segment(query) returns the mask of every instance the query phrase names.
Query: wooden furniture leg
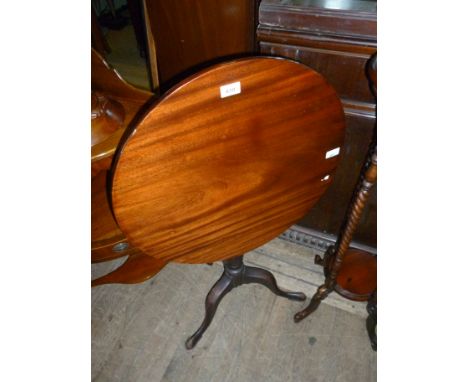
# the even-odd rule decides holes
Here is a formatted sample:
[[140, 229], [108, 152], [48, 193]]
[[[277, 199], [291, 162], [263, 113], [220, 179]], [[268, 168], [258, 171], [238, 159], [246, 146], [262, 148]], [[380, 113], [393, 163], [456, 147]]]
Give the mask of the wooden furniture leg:
[[115, 283], [131, 284], [138, 283], [145, 281], [157, 274], [166, 264], [166, 263], [142, 253], [134, 253], [129, 256], [125, 263], [113, 271], [92, 281], [91, 287], [94, 287], [100, 285]]
[[[328, 248], [323, 259], [319, 256], [315, 256], [315, 263], [324, 266], [326, 279], [324, 284], [319, 287], [308, 306], [303, 310], [295, 314], [294, 321], [299, 322], [317, 309], [321, 302], [334, 290], [345, 297], [358, 301], [364, 301], [368, 299], [376, 288], [376, 258], [363, 251], [349, 250], [350, 243], [369, 195], [370, 190], [377, 180], [377, 131], [375, 126], [374, 136], [368, 150], [365, 162], [361, 171], [361, 175], [356, 186], [344, 221], [341, 227], [335, 246]], [[374, 54], [368, 62], [366, 70], [370, 88], [375, 97], [377, 96], [377, 54]], [[357, 277], [356, 270], [361, 267], [360, 271], [367, 272], [363, 280], [359, 280], [365, 287], [360, 286], [352, 292], [345, 286], [351, 286]], [[338, 283], [337, 278], [342, 267], [345, 256], [347, 260], [348, 270], [342, 274]], [[354, 268], [356, 264], [360, 266]]]
[[314, 312], [320, 304], [322, 300], [326, 298], [335, 288], [337, 275], [340, 270], [343, 259], [348, 248], [365, 204], [369, 196], [369, 191], [375, 183], [377, 178], [377, 153], [375, 145], [371, 145], [368, 157], [372, 158], [366, 162], [363, 169], [363, 177], [360, 182], [352, 199], [348, 213], [335, 246], [336, 250], [332, 247], [327, 251], [323, 260], [316, 258], [316, 263], [322, 263], [328, 271], [326, 278], [325, 283], [319, 287], [312, 299], [308, 307], [294, 315], [294, 321], [298, 322]]
[[220, 279], [215, 283], [206, 297], [205, 304], [205, 317], [199, 329], [191, 336], [187, 340], [185, 344], [187, 349], [192, 349], [198, 342], [210, 324], [216, 312], [218, 305], [225, 295], [234, 288], [243, 284], [254, 283], [261, 284], [267, 287], [275, 294], [279, 296], [298, 301], [304, 301], [307, 297], [301, 292], [289, 292], [279, 289], [272, 273], [264, 269], [244, 265], [243, 260], [243, 256], [233, 258], [223, 261], [224, 267], [224, 271]]

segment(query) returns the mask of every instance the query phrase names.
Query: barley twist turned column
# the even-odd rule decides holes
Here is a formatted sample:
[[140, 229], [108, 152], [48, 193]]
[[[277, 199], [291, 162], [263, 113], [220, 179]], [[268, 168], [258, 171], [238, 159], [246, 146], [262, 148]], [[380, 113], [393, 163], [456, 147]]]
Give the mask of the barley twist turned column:
[[[340, 283], [336, 282], [345, 257], [350, 254], [349, 247], [366, 203], [368, 199], [370, 190], [374, 185], [377, 179], [377, 148], [376, 129], [366, 157], [366, 160], [361, 170], [360, 176], [346, 214], [345, 219], [341, 227], [335, 246], [329, 248], [322, 259], [317, 255], [315, 259], [315, 263], [323, 265], [326, 278], [324, 284], [319, 287], [311, 300], [310, 304], [303, 310], [295, 314], [294, 319], [296, 323], [300, 321], [315, 311], [322, 301], [334, 290], [347, 297], [361, 302], [367, 296], [349, 293], [342, 289]], [[370, 59], [367, 66], [367, 74], [372, 93], [376, 96], [377, 92], [377, 55], [375, 54]], [[376, 261], [373, 257], [373, 268], [369, 272], [376, 272]], [[361, 258], [369, 258], [369, 254], [361, 255]], [[368, 283], [374, 286], [372, 292], [376, 289], [376, 284]], [[376, 282], [376, 278], [372, 281]]]
[[308, 307], [297, 313], [294, 317], [295, 322], [299, 322], [317, 309], [321, 301], [327, 297], [329, 293], [334, 290], [337, 276], [342, 264], [344, 256], [348, 248], [362, 213], [364, 207], [369, 195], [369, 191], [375, 183], [377, 178], [377, 154], [376, 149], [371, 148], [372, 155], [370, 163], [364, 173], [364, 175], [356, 192], [353, 197], [347, 217], [338, 237], [336, 249], [329, 253], [330, 258], [328, 267], [329, 271], [324, 284], [320, 286], [311, 301]]

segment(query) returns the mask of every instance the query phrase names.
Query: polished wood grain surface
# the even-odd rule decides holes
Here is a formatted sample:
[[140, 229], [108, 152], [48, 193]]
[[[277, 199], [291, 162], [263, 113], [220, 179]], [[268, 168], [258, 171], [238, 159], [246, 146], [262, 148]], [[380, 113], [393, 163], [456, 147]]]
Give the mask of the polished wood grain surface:
[[[94, 177], [91, 182], [91, 262], [97, 262], [106, 261], [125, 256], [135, 253], [136, 249], [129, 247], [126, 243], [126, 238], [117, 225], [112, 215], [106, 193], [106, 171], [102, 171]], [[120, 243], [125, 244], [124, 250], [114, 251], [113, 248]]]
[[125, 237], [117, 225], [112, 215], [106, 193], [106, 172], [102, 171], [92, 179], [92, 184], [91, 234], [92, 238], [91, 247], [91, 261], [94, 263], [103, 262], [126, 256], [128, 256], [127, 260], [120, 267], [109, 273], [92, 281], [92, 287], [110, 283], [138, 283], [147, 280], [156, 274], [166, 264], [157, 259], [146, 255], [137, 249], [129, 245]]
[[95, 91], [91, 91], [91, 142], [92, 146], [104, 141], [109, 138], [115, 130], [122, 128], [125, 115], [125, 111], [122, 105], [108, 97], [103, 93]]
[[[218, 65], [189, 78], [167, 94], [147, 114], [135, 128], [130, 128], [117, 152], [112, 172], [112, 206], [118, 225], [133, 246], [164, 262], [173, 261], [197, 263], [210, 262], [240, 255], [271, 240], [303, 216], [326, 190], [332, 181], [340, 155], [326, 159], [326, 152], [342, 146], [344, 137], [344, 116], [340, 101], [335, 91], [319, 74], [307, 67], [289, 60], [263, 57], [237, 60]], [[240, 82], [241, 93], [224, 98], [220, 98], [220, 86]]]
[[166, 263], [154, 257], [146, 255], [138, 251], [129, 256], [123, 264], [113, 271], [99, 278], [92, 280], [91, 287], [112, 283], [129, 284], [139, 283], [147, 280], [157, 274], [165, 265]]
[[126, 128], [137, 120], [138, 116], [151, 102], [154, 97], [152, 93], [138, 89], [129, 84], [96, 52], [92, 49], [92, 76], [91, 139], [92, 143], [91, 152], [91, 168], [92, 172], [91, 191], [91, 259], [93, 263], [107, 261], [121, 257], [128, 256], [127, 260], [121, 267], [106, 275], [92, 281], [92, 287], [108, 283], [134, 283], [141, 282], [151, 277], [160, 270], [163, 265], [157, 259], [147, 256], [137, 249], [129, 245], [124, 235], [117, 225], [111, 212], [107, 192], [107, 171], [110, 167], [113, 154]]
[[131, 124], [137, 117], [139, 112], [142, 112], [144, 105], [142, 102], [136, 102], [129, 100], [115, 97], [114, 99], [122, 105], [125, 111], [125, 117], [121, 128], [117, 129], [104, 140], [92, 145], [91, 150], [91, 161], [93, 166], [103, 159], [110, 157], [114, 154], [116, 148], [127, 126]]
[[125, 81], [119, 73], [113, 68], [109, 64], [96, 50], [91, 49], [91, 86], [93, 90], [102, 91], [114, 97], [128, 99], [135, 101], [145, 102], [154, 95], [153, 93], [137, 88]]
[[371, 254], [364, 251], [353, 249], [348, 249], [344, 256], [339, 273], [337, 275], [336, 280], [335, 291], [341, 295], [352, 300], [359, 301], [367, 301], [370, 297], [377, 287], [377, 258]]

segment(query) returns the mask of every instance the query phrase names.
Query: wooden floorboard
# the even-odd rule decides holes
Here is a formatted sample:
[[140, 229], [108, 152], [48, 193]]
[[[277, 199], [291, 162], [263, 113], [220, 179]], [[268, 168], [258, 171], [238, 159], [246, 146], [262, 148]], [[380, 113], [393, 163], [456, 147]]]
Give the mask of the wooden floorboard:
[[[371, 350], [365, 327], [365, 317], [323, 302], [316, 312], [299, 324], [293, 323], [293, 314], [306, 305], [273, 295], [266, 287], [254, 284], [244, 285], [233, 290], [223, 300], [211, 325], [196, 347], [190, 351], [185, 350], [184, 342], [201, 323], [204, 313], [204, 299], [211, 286], [219, 277], [222, 271], [221, 263], [210, 265], [170, 264], [154, 278], [143, 283], [134, 285], [107, 285], [92, 289], [92, 381], [132, 382], [234, 381], [278, 382], [295, 381], [356, 381], [363, 382], [376, 380], [376, 353]], [[116, 264], [93, 264], [93, 277], [108, 270]], [[277, 248], [280, 252], [282, 243], [273, 241], [259, 250], [274, 253]], [[257, 262], [268, 255], [256, 252], [245, 255], [246, 262]]]

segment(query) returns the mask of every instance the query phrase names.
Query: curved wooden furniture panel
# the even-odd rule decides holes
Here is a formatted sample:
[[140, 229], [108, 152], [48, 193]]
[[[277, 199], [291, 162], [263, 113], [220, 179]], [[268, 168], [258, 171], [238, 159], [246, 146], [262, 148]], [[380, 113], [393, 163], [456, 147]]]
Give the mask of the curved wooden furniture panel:
[[367, 301], [375, 290], [377, 286], [377, 257], [367, 252], [354, 249], [348, 249], [343, 259], [340, 270], [336, 278], [335, 291], [346, 298], [357, 301]]
[[107, 261], [126, 256], [129, 256], [125, 263], [113, 271], [92, 281], [92, 287], [99, 285], [110, 283], [136, 283], [145, 281], [155, 275], [166, 264], [152, 257], [148, 256], [137, 249], [129, 245], [126, 238], [116, 224], [111, 212], [106, 193], [106, 172], [102, 171], [97, 176], [92, 179], [92, 216], [91, 228], [92, 243], [91, 259], [92, 263]]
[[112, 283], [119, 283], [128, 284], [139, 283], [147, 280], [156, 274], [165, 266], [164, 262], [153, 257], [144, 254], [140, 252], [138, 252], [129, 257], [120, 267], [109, 273], [92, 281], [91, 285], [92, 287]]
[[126, 238], [118, 227], [112, 215], [106, 193], [106, 172], [102, 171], [92, 179], [91, 186], [91, 236], [92, 262], [97, 262], [109, 260], [120, 257], [125, 256], [130, 254], [128, 250], [114, 251], [113, 249], [115, 245], [126, 241]]
[[104, 93], [96, 91], [91, 91], [91, 144], [93, 146], [108, 139], [113, 132], [118, 129], [123, 127], [123, 123], [125, 116], [125, 110], [121, 104], [107, 97]]
[[96, 51], [92, 50], [92, 85], [91, 164], [92, 174], [91, 189], [92, 193], [91, 226], [92, 233], [91, 256], [92, 262], [103, 262], [128, 255], [127, 261], [116, 270], [104, 276], [92, 281], [92, 286], [108, 283], [134, 283], [143, 281], [153, 276], [162, 266], [155, 258], [147, 256], [135, 248], [129, 246], [125, 237], [117, 225], [112, 215], [107, 197], [106, 170], [110, 168], [112, 157], [124, 131], [128, 126], [136, 121], [139, 115], [151, 101], [154, 97], [153, 93], [138, 89], [126, 82]]
[[138, 118], [139, 113], [143, 112], [145, 107], [149, 105], [155, 98], [154, 94], [144, 90], [139, 89], [126, 82], [115, 69], [111, 67], [99, 53], [92, 49], [91, 52], [91, 64], [92, 90], [106, 96], [110, 102], [119, 105], [118, 107], [123, 108], [122, 114], [123, 118], [122, 126], [111, 134], [104, 140], [93, 144], [91, 149], [92, 175], [94, 175], [103, 169], [109, 169], [111, 161], [109, 159], [113, 155], [125, 129]]
[[133, 101], [143, 103], [153, 96], [153, 93], [138, 88], [125, 81], [119, 73], [94, 49], [91, 49], [91, 86], [93, 90], [102, 91], [114, 97], [133, 100]]
[[[344, 117], [341, 103], [334, 89], [317, 73], [304, 65], [285, 59], [257, 57], [223, 63], [191, 77], [170, 91], [146, 115], [136, 127], [128, 129], [117, 152], [112, 170], [112, 207], [119, 226], [132, 245], [162, 262], [174, 261], [194, 263], [212, 262], [237, 256], [255, 248], [274, 238], [307, 213], [332, 182], [344, 136]], [[228, 96], [222, 97], [222, 86], [227, 86]]]

